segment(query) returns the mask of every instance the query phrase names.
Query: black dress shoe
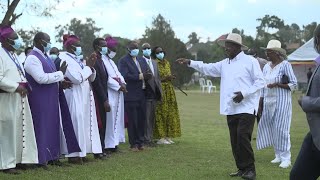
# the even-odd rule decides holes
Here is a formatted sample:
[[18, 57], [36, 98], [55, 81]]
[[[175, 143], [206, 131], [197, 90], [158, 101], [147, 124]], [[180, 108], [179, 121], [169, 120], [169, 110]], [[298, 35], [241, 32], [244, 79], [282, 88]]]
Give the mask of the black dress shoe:
[[52, 160], [47, 163], [50, 165], [62, 167], [66, 167], [71, 166], [63, 163], [59, 160]]
[[21, 173], [18, 171], [19, 170], [14, 169], [6, 169], [2, 171], [7, 174], [17, 175]]
[[243, 174], [241, 177], [244, 179], [249, 180], [255, 180], [256, 179], [256, 175], [255, 171], [251, 170], [249, 170], [244, 173]]
[[23, 170], [27, 170], [27, 165], [26, 164], [22, 164], [18, 163], [20, 164], [16, 164], [16, 169]]
[[104, 153], [102, 154], [94, 154], [94, 158], [97, 159], [102, 160], [106, 160], [109, 156], [106, 154], [105, 156]]
[[114, 149], [113, 147], [113, 152], [116, 153], [123, 153], [123, 150], [122, 152], [118, 146], [117, 145]]
[[83, 163], [87, 163], [91, 161], [86, 157], [82, 157], [82, 159]]
[[48, 165], [61, 166], [62, 166], [62, 163], [58, 160], [50, 160], [49, 162], [48, 160]]
[[107, 148], [105, 149], [103, 154], [111, 155], [113, 152], [112, 148]]
[[231, 178], [232, 177], [238, 177], [243, 175], [245, 173], [241, 170], [236, 171], [238, 172], [230, 173]]
[[107, 157], [105, 158], [110, 158], [111, 156], [111, 154], [103, 153], [102, 152], [102, 156]]

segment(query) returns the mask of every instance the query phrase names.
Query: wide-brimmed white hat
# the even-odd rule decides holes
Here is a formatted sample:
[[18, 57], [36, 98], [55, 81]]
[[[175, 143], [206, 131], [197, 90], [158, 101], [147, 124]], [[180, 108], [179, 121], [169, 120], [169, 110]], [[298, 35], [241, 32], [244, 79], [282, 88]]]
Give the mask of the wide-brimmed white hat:
[[221, 39], [217, 41], [219, 42], [217, 42], [220, 46], [225, 47], [225, 43], [227, 42], [231, 42], [237, 44], [241, 46], [241, 50], [247, 50], [248, 48], [248, 47], [242, 44], [242, 37], [238, 34], [234, 33], [230, 33], [230, 35], [229, 33], [226, 39]]
[[278, 40], [270, 40], [268, 43], [266, 48], [262, 47], [260, 48], [266, 50], [271, 50], [279, 52], [283, 55], [286, 56], [286, 50], [282, 48], [281, 47], [281, 42]]

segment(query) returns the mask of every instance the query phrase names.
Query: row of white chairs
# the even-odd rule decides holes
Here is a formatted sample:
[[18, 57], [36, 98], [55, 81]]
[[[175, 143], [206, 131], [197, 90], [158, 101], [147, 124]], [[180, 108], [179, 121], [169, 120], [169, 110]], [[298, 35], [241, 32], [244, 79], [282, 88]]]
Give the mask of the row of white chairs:
[[200, 90], [204, 93], [207, 87], [207, 92], [210, 93], [214, 92], [213, 91], [213, 89], [215, 93], [217, 90], [216, 86], [213, 86], [212, 81], [210, 80], [206, 80], [203, 78], [199, 78]]

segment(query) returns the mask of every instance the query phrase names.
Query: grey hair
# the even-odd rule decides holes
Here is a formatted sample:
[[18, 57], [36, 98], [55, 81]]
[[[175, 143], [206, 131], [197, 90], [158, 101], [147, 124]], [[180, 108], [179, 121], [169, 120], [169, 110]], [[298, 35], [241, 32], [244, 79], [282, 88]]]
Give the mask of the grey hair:
[[273, 51], [283, 60], [287, 59], [287, 56], [284, 54], [278, 51]]
[[142, 47], [149, 45], [150, 47], [150, 44], [148, 43], [144, 43], [143, 42]]

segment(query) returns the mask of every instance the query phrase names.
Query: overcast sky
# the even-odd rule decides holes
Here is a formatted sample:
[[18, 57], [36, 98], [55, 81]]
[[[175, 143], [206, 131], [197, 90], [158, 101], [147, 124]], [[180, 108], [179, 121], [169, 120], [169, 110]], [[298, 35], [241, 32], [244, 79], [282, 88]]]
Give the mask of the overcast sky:
[[[18, 20], [14, 26], [15, 29], [19, 28], [30, 29], [31, 26], [36, 27], [41, 27], [42, 31], [48, 32], [54, 44], [56, 33], [54, 27], [60, 24], [65, 25], [73, 18], [84, 20], [86, 18], [93, 18], [96, 22], [97, 26], [103, 28], [100, 34], [101, 36], [107, 33], [115, 36], [119, 36], [131, 39], [141, 38], [145, 30], [146, 26], [151, 26], [152, 19], [160, 13], [169, 21], [178, 38], [185, 42], [188, 40], [188, 35], [192, 32], [196, 32], [205, 42], [209, 36], [210, 39], [215, 39], [222, 34], [229, 33], [233, 28], [244, 29], [245, 34], [254, 36], [256, 32], [256, 27], [260, 24], [255, 20], [267, 14], [271, 15], [275, 15], [284, 20], [286, 24], [296, 23], [301, 27], [314, 21], [318, 22], [320, 18], [319, 12], [320, 4], [320, 0], [65, 0], [58, 5], [56, 12], [54, 10], [54, 18], [43, 18], [30, 15], [26, 13]], [[18, 10], [24, 8], [19, 5]], [[4, 15], [1, 14], [0, 19]]]

